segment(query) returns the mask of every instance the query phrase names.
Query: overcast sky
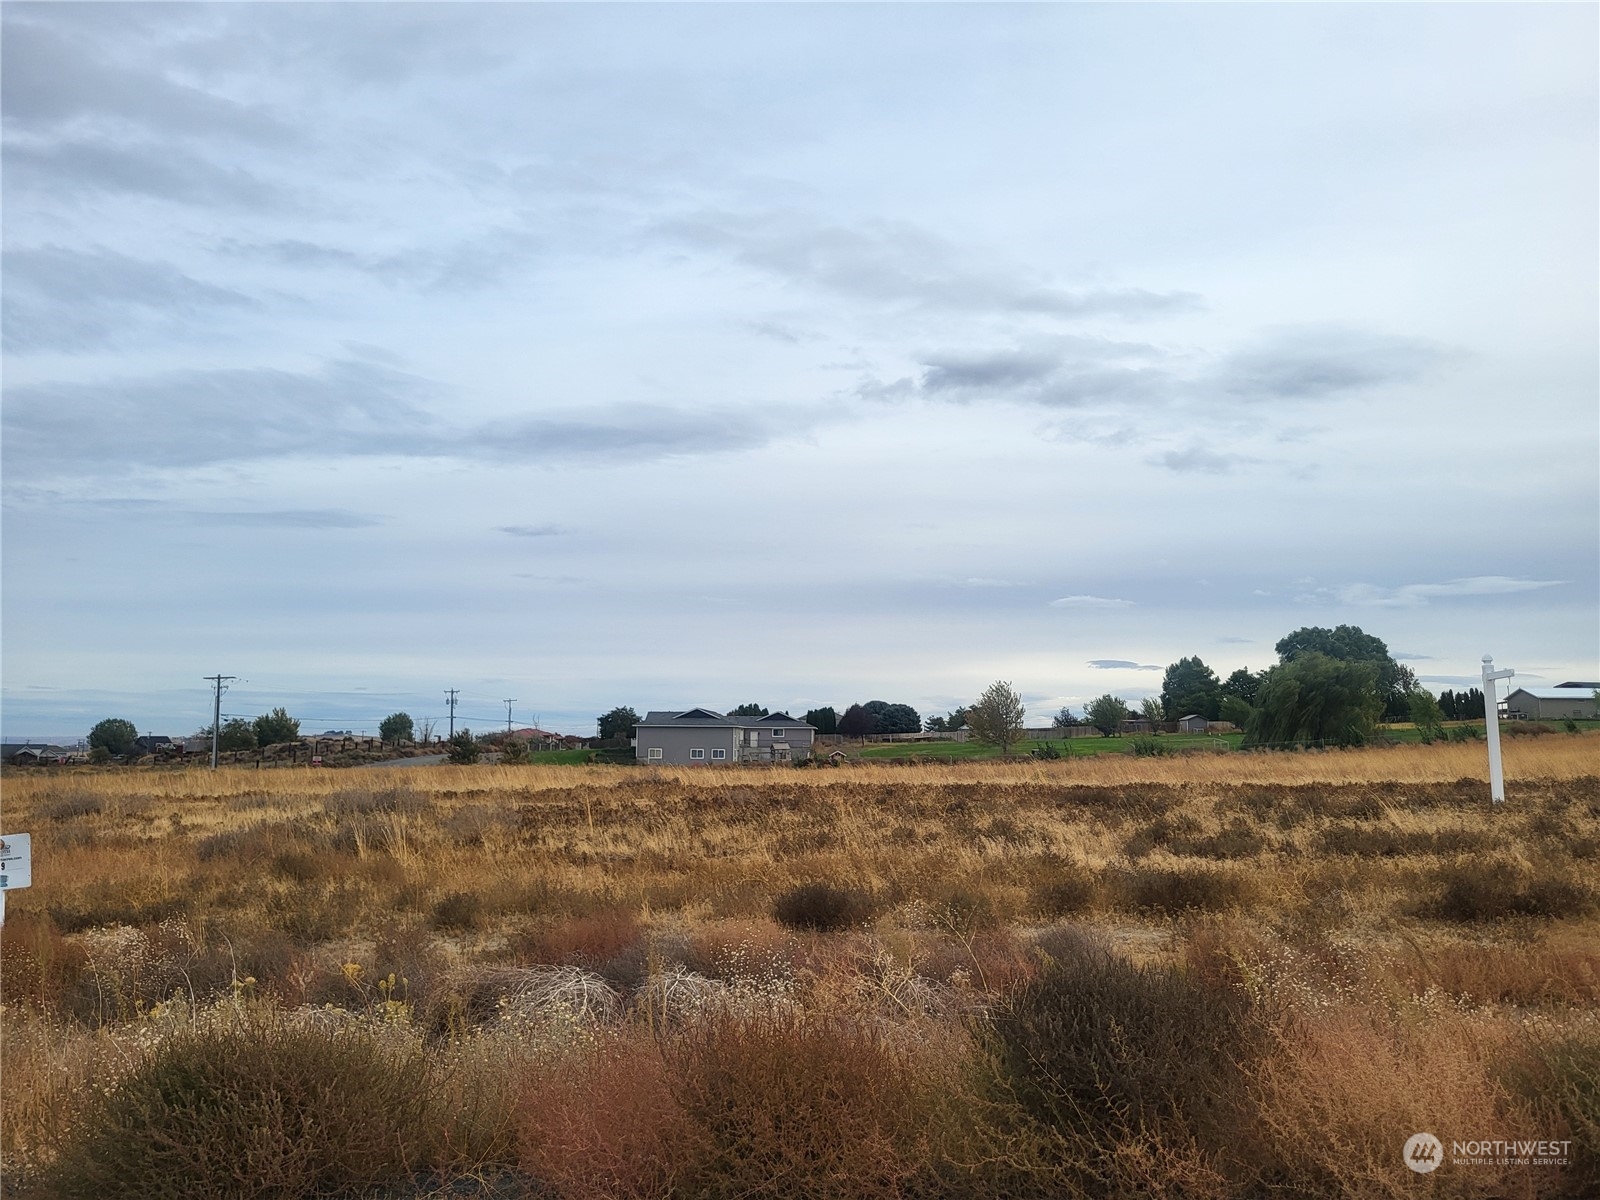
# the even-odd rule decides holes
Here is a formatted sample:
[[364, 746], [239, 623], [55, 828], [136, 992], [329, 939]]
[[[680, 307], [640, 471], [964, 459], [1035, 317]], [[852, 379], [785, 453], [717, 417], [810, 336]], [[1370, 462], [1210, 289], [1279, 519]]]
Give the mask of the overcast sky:
[[1300, 625], [1359, 624], [1436, 690], [1475, 683], [1484, 652], [1532, 683], [1596, 678], [1600, 656], [1600, 314], [1596, 6], [110, 5], [4, 5], [4, 733], [79, 736], [104, 715], [178, 735], [210, 720], [209, 673], [238, 675], [222, 710], [249, 717], [282, 703], [311, 728], [372, 729], [391, 710], [440, 717], [450, 687], [474, 728], [506, 720], [587, 734], [600, 711], [757, 703], [793, 710], [879, 698], [937, 713], [1010, 679], [1038, 722], [1109, 690], [1132, 700], [1159, 690], [1164, 665], [1195, 653], [1221, 673], [1275, 662], [1273, 643]]

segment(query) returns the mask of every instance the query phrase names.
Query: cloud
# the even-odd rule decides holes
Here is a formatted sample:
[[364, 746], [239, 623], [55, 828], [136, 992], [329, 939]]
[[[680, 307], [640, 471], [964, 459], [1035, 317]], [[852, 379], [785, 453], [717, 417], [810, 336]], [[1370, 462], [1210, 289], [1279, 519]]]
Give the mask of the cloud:
[[1004, 589], [1029, 586], [1028, 582], [995, 578], [979, 577], [967, 577], [960, 582], [963, 587], [991, 589]]
[[1179, 473], [1193, 473], [1217, 475], [1228, 474], [1238, 465], [1260, 461], [1249, 457], [1231, 453], [1215, 451], [1197, 443], [1182, 450], [1169, 450], [1148, 461]]
[[1136, 288], [1074, 290], [1048, 285], [1006, 265], [974, 262], [962, 249], [907, 222], [877, 219], [850, 226], [825, 223], [798, 211], [743, 214], [707, 211], [660, 223], [658, 235], [702, 249], [728, 253], [743, 263], [797, 283], [874, 302], [905, 303], [947, 311], [1053, 315], [1061, 317], [1116, 316], [1131, 318], [1195, 310], [1203, 306], [1200, 297], [1188, 292], [1159, 292]]
[[1433, 661], [1436, 656], [1422, 654], [1391, 652], [1391, 657], [1398, 662], [1421, 661]]
[[82, 138], [49, 145], [14, 143], [5, 146], [6, 190], [32, 191], [43, 202], [123, 192], [192, 205], [255, 208], [279, 207], [288, 202], [281, 190], [240, 167], [219, 165], [173, 144], [113, 141], [101, 138]]
[[1433, 599], [1509, 595], [1558, 586], [1567, 581], [1521, 579], [1503, 576], [1477, 576], [1457, 579], [1441, 583], [1418, 583], [1386, 588], [1364, 583], [1353, 583], [1335, 590], [1334, 595], [1340, 603], [1361, 607], [1386, 607], [1405, 608], [1426, 606]]
[[265, 109], [239, 102], [169, 78], [157, 71], [129, 66], [94, 52], [81, 36], [71, 39], [43, 23], [14, 18], [11, 8], [4, 23], [3, 69], [0, 73], [0, 99], [8, 126], [39, 130], [90, 123], [134, 126], [162, 133], [274, 142], [285, 140], [291, 131]]
[[1260, 340], [1255, 346], [1235, 352], [1223, 359], [1213, 374], [1201, 381], [1202, 386], [1249, 400], [1315, 400], [1389, 384], [1410, 383], [1428, 375], [1451, 356], [1443, 347], [1429, 341], [1345, 327], [1321, 326], [1279, 330]]
[[1255, 639], [1233, 636], [1223, 636], [1216, 639], [1219, 643], [1226, 644], [1253, 644]]
[[389, 286], [440, 292], [462, 292], [493, 285], [517, 274], [542, 246], [542, 240], [532, 232], [510, 226], [495, 226], [436, 245], [416, 245], [384, 252], [362, 251], [292, 238], [260, 242], [225, 239], [218, 247], [221, 253], [295, 269], [355, 271]]
[[72, 351], [103, 346], [135, 334], [189, 335], [196, 316], [209, 316], [219, 311], [247, 311], [257, 307], [255, 300], [237, 291], [198, 280], [168, 263], [140, 260], [100, 247], [81, 251], [53, 245], [5, 250], [0, 256], [5, 282], [3, 305], [4, 346], [7, 351], [59, 350]]
[[510, 525], [496, 527], [498, 531], [518, 538], [543, 538], [559, 536], [568, 531], [556, 525]]
[[1132, 607], [1136, 602], [1123, 599], [1108, 598], [1091, 595], [1070, 595], [1049, 601], [1049, 607], [1066, 608], [1089, 608], [1110, 609]]
[[250, 511], [216, 511], [184, 510], [179, 514], [209, 523], [238, 526], [304, 529], [344, 529], [373, 527], [382, 523], [379, 518], [342, 509], [307, 509], [302, 510]]
[[1130, 660], [1108, 659], [1089, 660], [1087, 665], [1099, 670], [1125, 670], [1156, 671], [1163, 670], [1159, 665], [1149, 664], [1141, 664]]
[[736, 452], [761, 446], [790, 431], [779, 418], [747, 409], [681, 409], [635, 404], [466, 425], [443, 422], [427, 406], [447, 396], [447, 390], [429, 380], [367, 359], [336, 359], [309, 371], [257, 368], [182, 371], [109, 381], [26, 384], [6, 389], [2, 411], [4, 464], [9, 484], [50, 477], [179, 468], [289, 457], [387, 456], [537, 464], [565, 462], [632, 462]]

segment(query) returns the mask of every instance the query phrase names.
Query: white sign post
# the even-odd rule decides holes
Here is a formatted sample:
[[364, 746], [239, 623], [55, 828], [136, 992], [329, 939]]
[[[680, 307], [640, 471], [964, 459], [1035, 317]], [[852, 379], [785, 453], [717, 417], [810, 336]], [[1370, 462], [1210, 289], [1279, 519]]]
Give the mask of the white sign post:
[[31, 834], [5, 834], [0, 836], [0, 925], [4, 924], [5, 894], [12, 889], [31, 886]]
[[1485, 655], [1482, 659], [1482, 674], [1490, 773], [1491, 795], [1492, 804], [1504, 803], [1505, 797], [1498, 724], [1496, 681], [1514, 676], [1514, 670], [1506, 669], [1494, 671], [1492, 655]]

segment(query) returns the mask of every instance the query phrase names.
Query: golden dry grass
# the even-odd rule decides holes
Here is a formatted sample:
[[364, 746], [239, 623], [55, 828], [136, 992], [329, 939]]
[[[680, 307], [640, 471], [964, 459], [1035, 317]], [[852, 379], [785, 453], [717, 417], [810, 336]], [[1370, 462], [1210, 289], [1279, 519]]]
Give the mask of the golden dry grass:
[[[758, 1145], [789, 1195], [904, 1194], [1248, 1194], [1274, 1179], [1301, 1195], [1394, 1194], [1419, 1187], [1391, 1153], [1399, 1124], [1427, 1123], [1593, 1140], [1600, 1003], [1600, 738], [1590, 734], [1507, 745], [1509, 803], [1489, 807], [1480, 746], [1443, 745], [1322, 753], [770, 770], [484, 767], [343, 771], [68, 772], [4, 777], [5, 828], [34, 833], [34, 887], [12, 895], [3, 940], [4, 1070], [27, 1097], [5, 1107], [0, 1143], [9, 1182], [37, 1187], [60, 1146], [82, 1146], [80, 1103], [166, 1053], [179, 1026], [252, 1019], [286, 1037], [322, 1012], [401, 1040], [444, 1082], [453, 1148], [430, 1141], [414, 1153], [444, 1168], [527, 1170], [561, 1195], [725, 1195], [754, 1184], [737, 1147]], [[1255, 1058], [1231, 1133], [1077, 1128], [1070, 1146], [1093, 1149], [1099, 1183], [1066, 1164], [1066, 1135], [1023, 1115], [1014, 1079], [990, 1060], [985, 1021], [1052, 963], [1082, 962], [1085, 944], [1149, 971], [1179, 970], [1196, 1005], [1245, 998]], [[1583, 1194], [1600, 1146], [1568, 1169], [1462, 1175], [1440, 1194]], [[806, 1115], [793, 1132], [764, 1119], [769, 1104]], [[818, 903], [850, 928], [803, 927]], [[831, 1194], [802, 1164], [836, 1160]], [[735, 1052], [752, 1064], [749, 1081], [717, 1072]], [[1134, 1016], [1148, 975], [1118, 984]], [[874, 1155], [851, 1154], [838, 1129], [858, 1129]], [[660, 1102], [641, 1106], [625, 1086], [633, 1072]], [[742, 1104], [741, 1133], [711, 1118]]]

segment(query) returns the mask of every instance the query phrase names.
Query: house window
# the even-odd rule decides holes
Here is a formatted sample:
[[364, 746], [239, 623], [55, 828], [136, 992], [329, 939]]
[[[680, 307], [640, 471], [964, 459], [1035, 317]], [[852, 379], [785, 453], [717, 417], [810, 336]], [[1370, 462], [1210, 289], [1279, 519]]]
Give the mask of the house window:
[[706, 756], [706, 751], [702, 748], [690, 749], [690, 756], [691, 760], [703, 760]]
[[661, 760], [663, 757], [663, 749], [659, 747], [653, 747], [647, 749], [647, 760]]
[[725, 760], [727, 755], [726, 749], [716, 748], [711, 751], [711, 758], [714, 760]]
[[774, 728], [771, 732], [772, 739], [782, 739], [786, 737], [786, 731], [781, 728]]

